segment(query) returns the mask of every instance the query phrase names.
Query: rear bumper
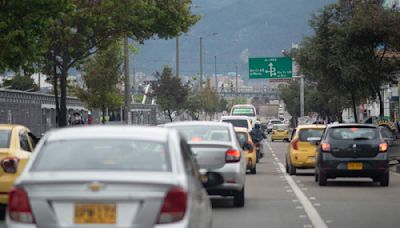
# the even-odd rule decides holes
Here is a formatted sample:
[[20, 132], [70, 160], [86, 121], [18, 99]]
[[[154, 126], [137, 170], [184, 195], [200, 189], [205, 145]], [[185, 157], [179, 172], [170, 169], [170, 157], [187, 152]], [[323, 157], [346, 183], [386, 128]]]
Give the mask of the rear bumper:
[[[328, 155], [330, 159], [325, 159], [320, 161], [318, 165], [318, 169], [325, 173], [328, 178], [341, 177], [378, 177], [389, 171], [389, 161], [387, 158], [386, 154], [382, 153], [377, 155], [376, 157], [370, 158], [336, 158], [331, 155]], [[352, 170], [348, 168], [348, 163], [362, 163], [362, 170]]]
[[289, 136], [287, 135], [272, 135], [271, 138], [273, 140], [284, 140], [289, 138]]
[[209, 195], [232, 195], [231, 193], [233, 192], [240, 191], [244, 186], [246, 174], [246, 165], [247, 167], [246, 161], [248, 160], [242, 160], [241, 162], [237, 163], [226, 164], [223, 168], [215, 170], [211, 170], [214, 172], [217, 172], [221, 174], [224, 178], [224, 183], [221, 185], [215, 187], [209, 188], [206, 189]]

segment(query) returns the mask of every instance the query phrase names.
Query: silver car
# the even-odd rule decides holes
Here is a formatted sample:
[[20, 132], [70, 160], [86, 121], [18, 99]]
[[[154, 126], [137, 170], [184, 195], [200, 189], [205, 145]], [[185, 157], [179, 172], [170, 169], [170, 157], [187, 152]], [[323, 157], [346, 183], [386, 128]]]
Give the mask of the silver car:
[[245, 203], [244, 193], [245, 189], [246, 164], [244, 152], [241, 147], [234, 130], [233, 125], [229, 123], [217, 122], [187, 121], [189, 122], [181, 122], [166, 124], [165, 127], [177, 129], [187, 140], [196, 158], [201, 169], [204, 169], [222, 174], [224, 181], [222, 185], [214, 187], [208, 187], [207, 190], [210, 195], [233, 196], [234, 207], [243, 207]]
[[17, 180], [14, 188], [10, 194], [6, 220], [7, 226], [11, 228], [58, 227], [180, 227], [211, 227], [211, 219], [212, 213], [208, 195], [201, 182], [201, 178], [207, 181], [206, 185], [220, 185], [223, 181], [221, 175], [210, 173], [203, 176], [199, 175], [198, 167], [187, 144], [176, 131], [163, 128], [110, 126], [106, 127], [98, 126], [94, 127], [80, 127], [57, 130], [46, 134], [34, 152], [23, 173]]

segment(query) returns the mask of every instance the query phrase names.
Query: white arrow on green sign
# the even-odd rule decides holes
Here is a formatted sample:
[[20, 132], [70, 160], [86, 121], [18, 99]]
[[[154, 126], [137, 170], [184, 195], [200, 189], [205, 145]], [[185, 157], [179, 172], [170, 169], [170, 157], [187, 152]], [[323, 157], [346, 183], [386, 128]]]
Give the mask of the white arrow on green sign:
[[282, 78], [292, 78], [292, 59], [288, 57], [267, 57], [263, 58], [249, 58], [249, 79], [260, 79], [265, 78], [269, 79]]

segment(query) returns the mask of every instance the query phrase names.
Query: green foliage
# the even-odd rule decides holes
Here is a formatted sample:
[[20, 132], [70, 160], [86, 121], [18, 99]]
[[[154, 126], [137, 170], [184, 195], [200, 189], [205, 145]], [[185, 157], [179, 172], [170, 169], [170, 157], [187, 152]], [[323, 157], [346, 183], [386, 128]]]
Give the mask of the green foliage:
[[[393, 80], [393, 73], [399, 69], [400, 58], [386, 58], [387, 51], [400, 51], [394, 44], [393, 40], [399, 40], [398, 31], [392, 22], [400, 20], [400, 14], [385, 9], [375, 1], [351, 1], [340, 1], [339, 3], [327, 5], [319, 14], [314, 15], [310, 23], [316, 34], [305, 38], [302, 43], [300, 50], [292, 53], [306, 78], [316, 84], [317, 97], [325, 97], [325, 102], [337, 107], [318, 106], [324, 107], [322, 111], [329, 113], [334, 109], [351, 106], [355, 111], [358, 104], [368, 98], [374, 99], [379, 98], [381, 105], [381, 112], [383, 116], [383, 102], [380, 89], [382, 85]], [[344, 102], [337, 102], [343, 99]], [[334, 103], [333, 99], [337, 99]]]
[[11, 89], [20, 90], [24, 91], [28, 90], [32, 92], [32, 91], [36, 91], [38, 90], [38, 86], [35, 83], [33, 79], [28, 76], [24, 76], [16, 75], [15, 77], [10, 80], [5, 81], [3, 84], [4, 87], [8, 87]]
[[[101, 109], [103, 114], [105, 116], [106, 109], [114, 109], [119, 108], [122, 104], [122, 98], [116, 85], [121, 81], [120, 75], [121, 75], [120, 69], [122, 61], [121, 54], [121, 45], [116, 42], [106, 49], [99, 50], [95, 57], [88, 61], [84, 68], [84, 76], [85, 88], [77, 88], [77, 94], [80, 99], [87, 103], [90, 108]], [[103, 115], [103, 121], [105, 119]]]
[[204, 87], [200, 93], [200, 94], [202, 101], [202, 108], [205, 113], [211, 116], [212, 115], [218, 111], [219, 107], [219, 97], [218, 95], [213, 88], [212, 89], [209, 83], [208, 83], [206, 87]]
[[187, 99], [188, 93], [188, 87], [183, 85], [180, 78], [172, 76], [172, 70], [169, 66], [165, 66], [162, 73], [157, 72], [155, 76], [159, 79], [155, 83], [153, 87], [153, 91], [152, 95], [156, 97], [157, 103], [163, 111], [167, 113], [171, 122], [173, 121], [172, 116], [173, 112], [178, 112], [185, 107], [185, 103]]
[[189, 114], [193, 120], [197, 120], [199, 119], [199, 115], [202, 109], [202, 100], [200, 94], [196, 92], [190, 92], [185, 103], [184, 108]]
[[199, 18], [190, 12], [191, 0], [169, 1], [147, 1], [143, 0], [127, 1], [104, 0], [100, 1], [89, 1], [75, 0], [67, 1], [45, 0], [16, 0], [14, 1], [1, 1], [0, 20], [0, 70], [9, 69], [19, 72], [22, 67], [23, 72], [32, 71], [33, 67], [43, 66], [45, 73], [49, 75], [54, 84], [60, 84], [60, 109], [57, 104], [59, 125], [64, 127], [67, 123], [66, 115], [67, 77], [70, 69], [81, 65], [98, 50], [105, 49], [115, 41], [127, 37], [139, 42], [152, 38], [158, 38], [167, 39], [188, 31], [191, 26], [197, 22]]

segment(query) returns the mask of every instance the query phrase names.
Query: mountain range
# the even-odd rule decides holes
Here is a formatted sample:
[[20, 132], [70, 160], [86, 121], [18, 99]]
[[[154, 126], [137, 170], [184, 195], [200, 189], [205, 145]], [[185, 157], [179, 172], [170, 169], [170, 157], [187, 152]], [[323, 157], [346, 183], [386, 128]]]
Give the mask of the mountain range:
[[[190, 76], [198, 74], [199, 70], [200, 49], [199, 40], [203, 36], [203, 52], [204, 58], [203, 71], [206, 76], [214, 73], [214, 56], [216, 56], [218, 73], [234, 72], [237, 63], [239, 72], [243, 75], [247, 75], [248, 70], [247, 57], [263, 57], [282, 56], [282, 50], [290, 48], [293, 43], [299, 43], [304, 36], [312, 34], [312, 30], [308, 23], [312, 15], [320, 10], [325, 5], [335, 0], [193, 0], [193, 12], [201, 16], [201, 20], [191, 28], [189, 32], [180, 36], [180, 74]], [[171, 40], [150, 40], [141, 45], [139, 53], [133, 56], [132, 60], [135, 71], [150, 74], [162, 70], [163, 65], [170, 65], [175, 71], [175, 39]]]

